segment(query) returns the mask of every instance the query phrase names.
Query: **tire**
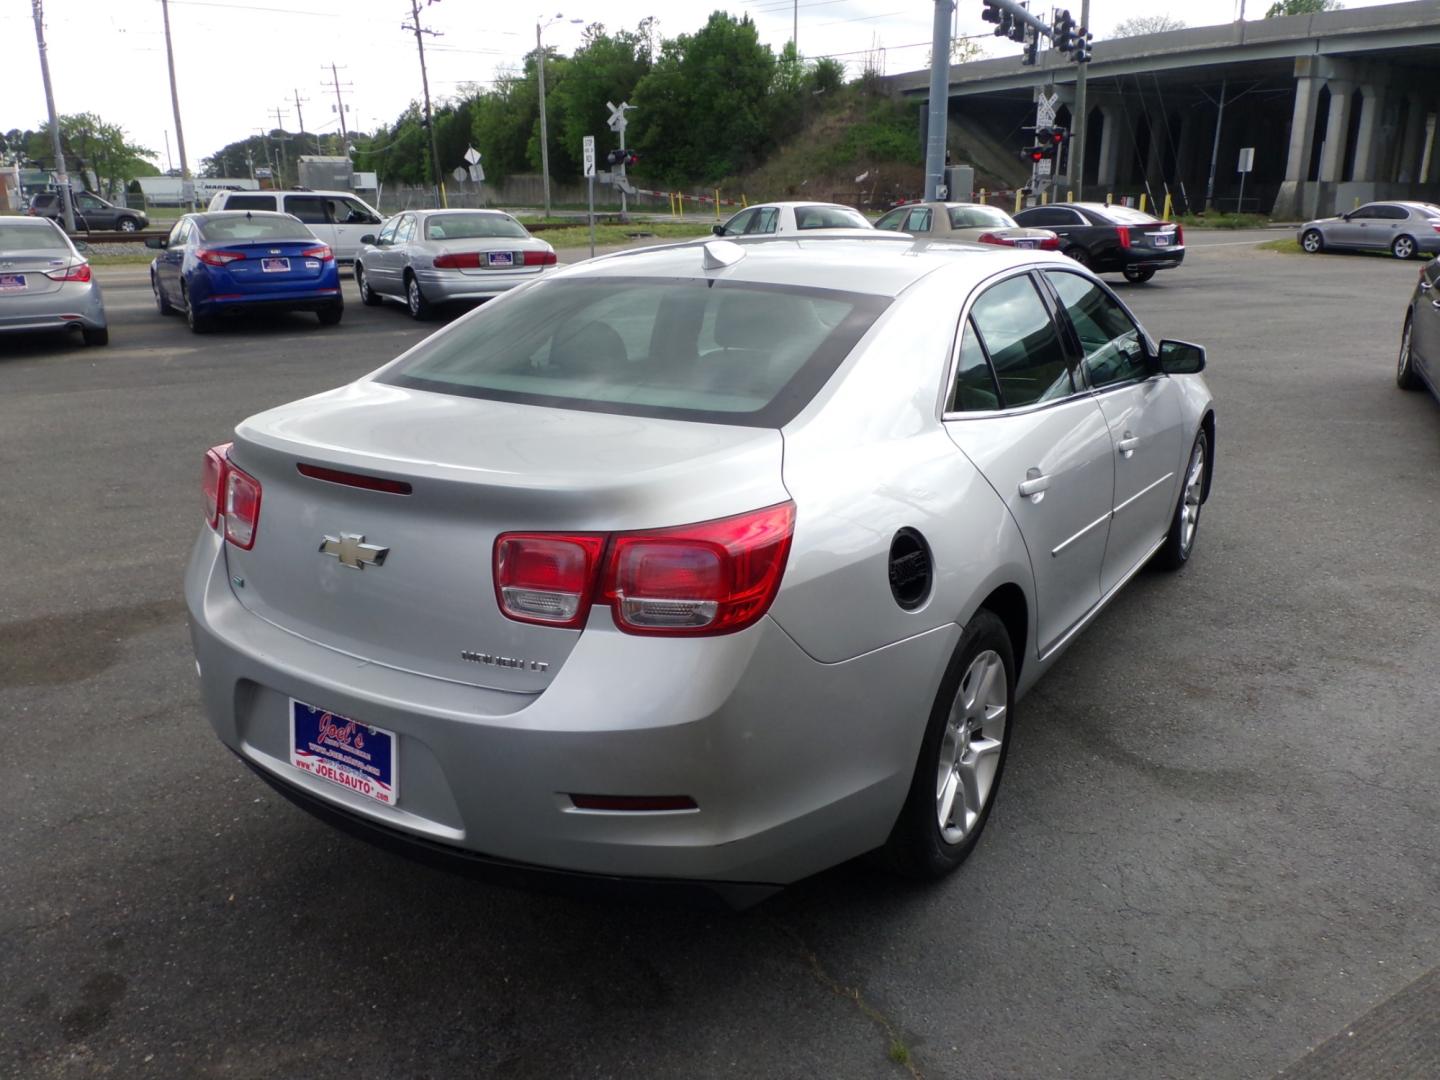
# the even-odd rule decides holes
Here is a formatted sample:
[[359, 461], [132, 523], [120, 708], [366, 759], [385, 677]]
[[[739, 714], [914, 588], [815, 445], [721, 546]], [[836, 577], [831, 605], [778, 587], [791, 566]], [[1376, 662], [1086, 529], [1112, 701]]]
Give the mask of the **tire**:
[[210, 332], [214, 327], [213, 317], [196, 313], [188, 296], [188, 291], [182, 285], [182, 294], [185, 304], [185, 312], [187, 324], [192, 333], [203, 334]]
[[320, 309], [317, 314], [321, 326], [326, 327], [338, 325], [343, 317], [344, 309], [343, 305], [338, 304], [327, 308]]
[[380, 306], [383, 302], [382, 297], [371, 288], [362, 266], [357, 261], [354, 274], [362, 304], [366, 306]]
[[1390, 249], [1393, 256], [1402, 260], [1407, 260], [1414, 257], [1417, 247], [1415, 240], [1407, 235], [1402, 235], [1395, 238]]
[[1319, 230], [1311, 229], [1302, 234], [1300, 245], [1305, 252], [1311, 254], [1321, 253], [1324, 249], [1324, 239]]
[[135, 232], [139, 230], [139, 224], [138, 220], [132, 217], [123, 217], [119, 219], [116, 227], [118, 231], [129, 233]]
[[1199, 518], [1204, 496], [1206, 473], [1208, 466], [1208, 437], [1203, 429], [1197, 435], [1187, 464], [1181, 492], [1165, 541], [1155, 557], [1155, 564], [1161, 569], [1173, 571], [1185, 566], [1193, 552], [1198, 533]]
[[431, 316], [433, 308], [429, 301], [425, 298], [417, 280], [413, 274], [407, 272], [405, 276], [406, 298], [407, 308], [412, 318], [418, 321], [427, 320]]
[[1412, 391], [1422, 390], [1424, 384], [1414, 369], [1412, 354], [1412, 323], [1411, 316], [1407, 314], [1402, 334], [1402, 339], [1398, 358], [1396, 380], [1397, 386], [1403, 390]]
[[1152, 269], [1125, 268], [1123, 274], [1126, 280], [1134, 284], [1143, 284], [1153, 278], [1156, 271]]
[[159, 286], [157, 278], [152, 274], [151, 281], [156, 307], [159, 314], [163, 316], [169, 316], [176, 313], [176, 309], [164, 296]]
[[988, 609], [981, 609], [969, 622], [939, 688], [922, 743], [909, 794], [881, 854], [894, 872], [918, 880], [937, 880], [956, 869], [971, 854], [979, 840], [998, 792], [1013, 728], [1015, 668], [1011, 639], [1003, 622]]
[[1072, 245], [1064, 249], [1063, 254], [1069, 257], [1083, 267], [1089, 269], [1093, 269], [1093, 261], [1087, 249], [1083, 248], [1078, 245]]
[[109, 336], [107, 327], [100, 328], [82, 328], [82, 337], [86, 346], [104, 346], [108, 344]]

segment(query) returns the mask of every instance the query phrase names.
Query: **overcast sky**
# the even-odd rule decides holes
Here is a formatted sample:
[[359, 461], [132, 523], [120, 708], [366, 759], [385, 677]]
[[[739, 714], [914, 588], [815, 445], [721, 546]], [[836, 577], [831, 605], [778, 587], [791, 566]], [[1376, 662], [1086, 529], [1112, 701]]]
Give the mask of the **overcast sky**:
[[[421, 90], [414, 36], [400, 29], [410, 12], [410, 0], [169, 0], [183, 123], [191, 167], [227, 143], [276, 125], [275, 108], [287, 130], [298, 130], [296, 91], [306, 131], [338, 131], [329, 64], [337, 64], [352, 128], [368, 130], [395, 117]], [[454, 94], [463, 82], [488, 83], [500, 71], [515, 68], [534, 45], [536, 21], [564, 14], [545, 30], [545, 42], [567, 55], [578, 45], [584, 24], [599, 21], [611, 29], [632, 28], [646, 16], [657, 15], [663, 37], [694, 31], [716, 8], [753, 17], [764, 41], [778, 52], [791, 36], [793, 0], [751, 0], [746, 4], [701, 0], [553, 0], [548, 8], [532, 0], [437, 0], [422, 8], [422, 23], [444, 34], [426, 41], [431, 90], [436, 100]], [[93, 112], [125, 128], [133, 140], [156, 151], [156, 164], [165, 169], [167, 134], [173, 163], [178, 168], [159, 0], [46, 0], [46, 34], [57, 109], [62, 113]], [[869, 52], [878, 53], [888, 74], [921, 68], [927, 60], [933, 7], [927, 0], [798, 0], [799, 48], [806, 57], [836, 56], [857, 74]], [[38, 127], [46, 114], [29, 0], [0, 0], [0, 62], [6, 74], [0, 105], [0, 130]], [[1125, 17], [1155, 13], [1156, 4], [1145, 0], [1092, 0], [1093, 32], [1101, 39]], [[1191, 0], [1182, 17], [1190, 26], [1228, 22], [1238, 13], [1239, 0]], [[986, 34], [981, 0], [960, 0], [957, 23], [962, 34]], [[985, 43], [989, 56], [1018, 52], [1019, 46], [990, 37]], [[1247, 17], [1262, 16], [1267, 0], [1248, 0]], [[1346, 0], [1349, 7], [1369, 6], [1374, 0]]]

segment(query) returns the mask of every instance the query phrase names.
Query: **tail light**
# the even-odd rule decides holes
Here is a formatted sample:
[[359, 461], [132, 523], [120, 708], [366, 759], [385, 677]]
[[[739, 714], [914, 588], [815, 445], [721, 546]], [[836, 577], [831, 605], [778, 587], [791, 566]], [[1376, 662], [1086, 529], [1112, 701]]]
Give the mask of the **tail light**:
[[262, 491], [258, 481], [229, 461], [228, 454], [232, 444], [227, 443], [213, 447], [206, 452], [202, 470], [202, 484], [207, 524], [222, 531], [226, 540], [245, 550], [253, 548], [257, 532]]
[[[1177, 223], [1175, 226], [1175, 242], [1177, 246], [1183, 246], [1184, 240], [1183, 225]], [[1440, 231], [1439, 227], [1436, 231]]]
[[1121, 225], [1116, 227], [1117, 236], [1120, 247], [1128, 249], [1131, 245], [1131, 239], [1130, 230], [1128, 226]]
[[515, 620], [572, 628], [584, 625], [592, 602], [610, 606], [616, 626], [624, 632], [645, 635], [684, 635], [732, 633], [750, 626], [765, 614], [777, 594], [793, 535], [794, 505], [789, 502], [733, 517], [675, 528], [601, 535], [590, 534], [510, 533], [498, 537], [495, 549], [495, 584], [502, 613]]
[[981, 243], [1003, 246], [1013, 246], [1013, 241], [992, 233], [987, 232], [980, 235], [976, 240]]
[[232, 262], [244, 260], [246, 256], [240, 252], [215, 249], [208, 249], [202, 248], [196, 252], [197, 259], [209, 266], [222, 267]]
[[1061, 249], [1061, 241], [1058, 235], [1051, 235], [1041, 241], [1040, 246], [1041, 250], [1053, 251]]
[[53, 280], [63, 282], [90, 282], [92, 278], [91, 266], [87, 263], [80, 263], [58, 270], [47, 272], [46, 276]]
[[435, 268], [457, 268], [464, 269], [481, 267], [480, 254], [473, 252], [465, 252], [461, 253], [446, 253], [435, 257], [433, 264]]
[[302, 257], [307, 258], [318, 259], [324, 261], [333, 261], [334, 257], [332, 249], [327, 245], [322, 244], [310, 248], [304, 249], [301, 253]]
[[552, 251], [525, 251], [524, 255], [523, 264], [527, 266], [541, 266], [556, 265], [558, 256]]

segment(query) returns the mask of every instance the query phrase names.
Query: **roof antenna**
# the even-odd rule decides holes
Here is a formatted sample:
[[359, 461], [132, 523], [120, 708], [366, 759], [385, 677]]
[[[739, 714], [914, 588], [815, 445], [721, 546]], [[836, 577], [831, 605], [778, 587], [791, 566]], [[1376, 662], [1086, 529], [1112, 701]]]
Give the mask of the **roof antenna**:
[[702, 244], [702, 268], [708, 270], [722, 269], [736, 263], [745, 257], [746, 250], [740, 245], [728, 240], [714, 240]]

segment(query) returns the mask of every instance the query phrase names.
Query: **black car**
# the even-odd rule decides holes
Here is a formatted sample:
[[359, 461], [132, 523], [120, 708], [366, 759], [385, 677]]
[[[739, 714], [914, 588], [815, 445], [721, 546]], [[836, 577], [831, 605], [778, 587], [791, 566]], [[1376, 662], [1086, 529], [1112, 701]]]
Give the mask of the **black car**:
[[1404, 390], [1428, 389], [1440, 401], [1440, 256], [1429, 261], [1422, 269], [1404, 321], [1397, 371], [1397, 383]]
[[[116, 230], [123, 232], [136, 232], [149, 226], [148, 216], [140, 211], [113, 204], [89, 192], [75, 192], [72, 197], [74, 202], [73, 208], [76, 228], [83, 231]], [[31, 197], [27, 211], [30, 216], [41, 216], [59, 220], [63, 218], [60, 194], [54, 191], [39, 193]]]
[[1013, 216], [1020, 225], [1049, 229], [1060, 235], [1063, 252], [1096, 273], [1121, 272], [1132, 284], [1148, 281], [1158, 270], [1178, 267], [1184, 260], [1183, 228], [1175, 223], [1162, 221], [1150, 215], [1131, 208], [1094, 203], [1062, 203], [1028, 208]]

